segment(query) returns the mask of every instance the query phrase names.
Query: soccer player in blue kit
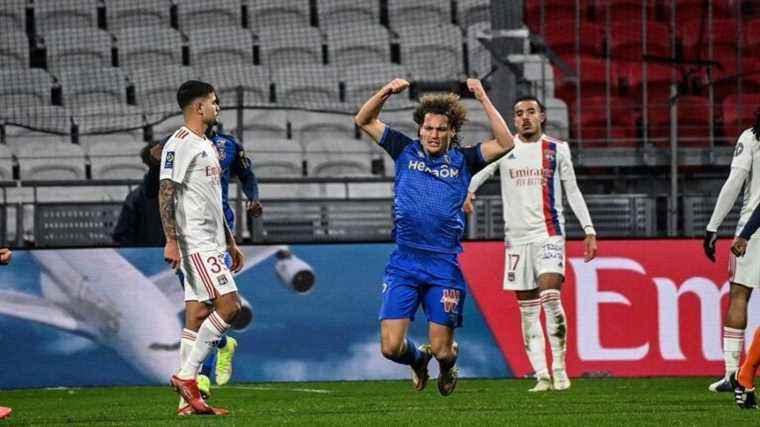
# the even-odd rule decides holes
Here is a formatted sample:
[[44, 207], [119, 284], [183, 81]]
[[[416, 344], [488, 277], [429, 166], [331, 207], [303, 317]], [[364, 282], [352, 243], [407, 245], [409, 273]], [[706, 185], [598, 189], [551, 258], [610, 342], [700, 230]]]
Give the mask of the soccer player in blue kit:
[[[490, 162], [500, 157], [513, 147], [512, 137], [503, 118], [491, 102], [479, 80], [469, 78], [466, 85], [486, 111], [495, 138], [469, 147], [459, 146], [459, 131], [466, 118], [466, 111], [455, 94], [437, 94], [423, 96], [413, 118], [418, 125], [418, 139], [411, 138], [385, 125], [378, 117], [384, 104], [390, 97], [407, 89], [410, 83], [402, 79], [393, 79], [366, 102], [354, 118], [355, 123], [384, 149], [395, 160], [394, 235], [397, 245], [386, 268], [382, 291], [383, 300], [379, 315], [381, 322], [381, 352], [388, 359], [411, 367], [413, 387], [419, 391], [424, 390], [429, 377], [427, 364], [435, 356], [439, 364], [438, 391], [446, 397], [454, 391], [458, 377], [457, 360], [458, 346], [454, 340], [454, 330], [462, 325], [462, 314], [466, 291], [466, 284], [458, 262], [458, 255], [462, 250], [460, 242], [464, 231], [465, 217], [462, 209], [471, 177]], [[428, 319], [430, 344], [417, 347], [406, 335], [420, 303]]]

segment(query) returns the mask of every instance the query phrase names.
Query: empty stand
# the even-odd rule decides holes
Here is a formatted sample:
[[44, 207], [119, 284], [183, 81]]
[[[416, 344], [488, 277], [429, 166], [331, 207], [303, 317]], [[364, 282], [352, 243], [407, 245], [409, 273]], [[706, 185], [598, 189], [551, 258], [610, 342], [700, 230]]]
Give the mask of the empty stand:
[[426, 25], [414, 25], [394, 28], [399, 35], [399, 41], [401, 49], [401, 63], [408, 69], [415, 80], [455, 80], [461, 78], [464, 72], [463, 61], [463, 42], [461, 32], [457, 27], [451, 24], [428, 24]]
[[[331, 65], [346, 66], [357, 64], [374, 63], [389, 63], [391, 59], [390, 52], [390, 37], [386, 28], [378, 24], [360, 23], [356, 24], [344, 24], [340, 26], [332, 27], [326, 31], [326, 38], [328, 46], [328, 61]], [[358, 32], [366, 36], [361, 38], [355, 37]]]
[[266, 28], [257, 32], [259, 38], [258, 42], [262, 63], [268, 65], [273, 71], [285, 66], [300, 64], [322, 64], [322, 36], [318, 29], [309, 27], [300, 27], [296, 28]]
[[253, 45], [252, 34], [248, 30], [235, 27], [212, 28], [212, 27], [193, 30], [188, 33], [190, 42], [190, 61], [193, 66], [206, 66], [218, 64], [230, 65], [234, 64], [247, 65], [253, 65]]
[[184, 32], [202, 28], [242, 27], [242, 9], [240, 0], [217, 0], [210, 2], [206, 1], [186, 0], [173, 0], [177, 6], [178, 20], [179, 28]]
[[255, 33], [266, 28], [277, 27], [284, 30], [306, 27], [310, 26], [310, 17], [309, 0], [279, 0], [275, 2], [250, 1], [248, 7], [251, 24], [251, 27]]
[[24, 32], [26, 29], [26, 16], [27, 0], [3, 0], [2, 6], [0, 9], [0, 28], [4, 29], [4, 32], [12, 31]]
[[431, 24], [436, 25], [446, 25], [452, 23], [451, 2], [448, 0], [417, 0], [412, 2], [405, 0], [388, 0], [388, 17], [390, 26], [394, 29], [406, 26]]
[[460, 27], [467, 28], [477, 23], [487, 22], [490, 23], [491, 17], [490, 0], [459, 0], [456, 2], [457, 6], [457, 21]]
[[730, 139], [737, 139], [743, 130], [754, 125], [756, 115], [760, 106], [760, 93], [746, 93], [738, 96], [735, 95], [729, 96], [723, 101], [722, 105], [724, 129], [724, 135]]
[[35, 24], [37, 34], [45, 35], [48, 31], [58, 29], [83, 27], [98, 28], [97, 15], [97, 10], [98, 4], [97, 0], [68, 0], [64, 1], [56, 0], [35, 0], [33, 4]]
[[370, 145], [365, 141], [353, 139], [318, 139], [309, 142], [305, 147], [305, 157], [308, 167], [308, 175], [316, 177], [352, 177], [371, 176]]
[[29, 107], [51, 105], [51, 91], [52, 83], [51, 76], [44, 70], [36, 68], [27, 69], [21, 72], [17, 69], [8, 69], [0, 68], [0, 105], [0, 109], [7, 110], [20, 106], [27, 106]]
[[170, 27], [170, 12], [171, 4], [170, 0], [133, 0], [129, 1], [117, 0], [104, 0], [105, 6], [107, 27], [110, 32], [127, 28], [144, 27]]
[[64, 104], [71, 109], [100, 104], [126, 104], [126, 77], [123, 71], [117, 68], [110, 67], [92, 68], [69, 68], [57, 73], [62, 88]]
[[196, 67], [198, 76], [201, 80], [209, 82], [215, 87], [223, 110], [221, 121], [225, 123], [229, 129], [234, 122], [234, 117], [236, 113], [233, 109], [237, 104], [237, 93], [238, 87], [243, 88], [243, 106], [269, 106], [270, 90], [269, 68], [263, 66], [217, 65]]
[[28, 39], [25, 33], [21, 31], [4, 31], [0, 33], [0, 68], [13, 68], [22, 69], [30, 66], [29, 47]]
[[164, 27], [135, 27], [122, 29], [115, 33], [116, 35], [119, 54], [119, 63], [122, 68], [133, 69], [166, 65], [182, 65], [182, 35], [172, 28]]
[[301, 146], [295, 141], [282, 138], [276, 138], [264, 139], [247, 139], [245, 145], [247, 155], [251, 158], [257, 177], [297, 177], [302, 176], [302, 170], [303, 154]]
[[335, 67], [324, 66], [320, 67], [306, 66], [292, 66], [276, 70], [272, 76], [276, 86], [277, 102], [284, 105], [295, 106], [315, 106], [320, 105], [327, 107], [340, 102], [338, 75]]
[[174, 104], [174, 108], [169, 111], [174, 111], [178, 109], [176, 102], [176, 96], [177, 90], [181, 84], [185, 81], [198, 78], [197, 72], [193, 68], [179, 65], [172, 65], [170, 66], [161, 66], [145, 68], [141, 68], [130, 72], [130, 80], [134, 84], [137, 103], [145, 107], [151, 107], [162, 105]]
[[112, 66], [112, 37], [108, 32], [94, 28], [72, 28], [68, 29], [59, 29], [48, 31], [44, 37], [47, 50], [47, 61], [48, 69], [53, 70], [69, 67], [90, 67], [95, 68], [108, 67]]
[[350, 139], [355, 138], [356, 130], [351, 116], [347, 114], [342, 114], [291, 110], [287, 111], [287, 119], [290, 124], [293, 138], [296, 140], [304, 147], [317, 140], [327, 140], [344, 141]]
[[[397, 64], [360, 64], [339, 68], [339, 77], [345, 86], [345, 95], [346, 103], [352, 107], [351, 111], [357, 111], [366, 101], [386, 84], [395, 78], [412, 79], [405, 67]], [[403, 93], [393, 96], [385, 103], [384, 110], [404, 108], [410, 108], [415, 105], [409, 98], [407, 91]]]
[[344, 25], [349, 24], [355, 25], [364, 24], [374, 25], [380, 23], [380, 2], [373, 1], [339, 0], [318, 0], [317, 3], [319, 27], [325, 30], [339, 28]]
[[48, 141], [34, 140], [28, 140], [16, 146], [16, 154], [18, 159], [20, 176], [21, 180], [42, 180], [85, 179], [85, 154], [83, 149], [80, 145], [67, 143], [52, 143]]

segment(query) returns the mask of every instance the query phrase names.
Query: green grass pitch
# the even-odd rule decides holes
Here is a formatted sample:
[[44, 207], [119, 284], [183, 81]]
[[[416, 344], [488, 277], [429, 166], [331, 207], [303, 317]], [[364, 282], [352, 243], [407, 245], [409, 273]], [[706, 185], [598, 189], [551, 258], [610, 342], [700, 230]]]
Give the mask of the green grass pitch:
[[181, 425], [314, 425], [389, 426], [404, 425], [427, 426], [470, 425], [480, 426], [501, 425], [537, 425], [617, 426], [646, 425], [674, 426], [689, 425], [760, 425], [760, 411], [738, 410], [730, 393], [715, 394], [706, 390], [712, 378], [645, 378], [641, 379], [577, 379], [570, 390], [562, 392], [528, 393], [533, 381], [463, 379], [450, 397], [439, 396], [433, 379], [424, 392], [415, 392], [408, 381], [385, 381], [233, 384], [212, 390], [211, 404], [231, 409], [229, 417], [178, 417], [174, 415], [177, 399], [170, 387], [91, 388], [15, 390], [0, 392], [0, 405], [14, 407], [13, 416], [0, 425], [154, 425], [158, 426]]

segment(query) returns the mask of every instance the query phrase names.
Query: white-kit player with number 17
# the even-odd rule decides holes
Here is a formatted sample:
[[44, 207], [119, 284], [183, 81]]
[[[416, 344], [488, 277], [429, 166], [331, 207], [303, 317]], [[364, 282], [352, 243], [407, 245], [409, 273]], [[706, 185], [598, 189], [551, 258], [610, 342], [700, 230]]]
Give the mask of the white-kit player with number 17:
[[[471, 180], [465, 211], [471, 211], [474, 193], [499, 168], [505, 227], [505, 266], [503, 288], [515, 292], [520, 307], [524, 344], [538, 383], [529, 391], [565, 390], [570, 387], [565, 361], [567, 331], [568, 325], [559, 292], [565, 276], [565, 236], [562, 197], [563, 186], [569, 203], [585, 232], [584, 253], [586, 263], [595, 257], [597, 251], [596, 236], [585, 201], [577, 185], [568, 144], [543, 134], [543, 125], [546, 119], [544, 108], [538, 99], [530, 96], [517, 98], [513, 105], [514, 123], [518, 136], [514, 141], [514, 149], [475, 175]], [[545, 312], [546, 326], [553, 357], [552, 376], [549, 375], [545, 352], [545, 340], [540, 318], [542, 306]]]

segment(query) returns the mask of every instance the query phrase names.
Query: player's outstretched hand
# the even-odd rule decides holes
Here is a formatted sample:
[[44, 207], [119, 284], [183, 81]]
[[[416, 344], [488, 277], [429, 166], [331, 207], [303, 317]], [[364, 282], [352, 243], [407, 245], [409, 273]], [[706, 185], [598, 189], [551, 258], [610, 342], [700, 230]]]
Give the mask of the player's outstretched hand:
[[12, 251], [8, 248], [0, 248], [0, 265], [8, 265], [11, 261], [12, 255]]
[[473, 94], [478, 101], [482, 102], [487, 99], [487, 95], [485, 90], [480, 80], [471, 78], [467, 80], [467, 87]]
[[584, 262], [589, 262], [595, 258], [597, 254], [598, 249], [596, 239], [596, 235], [590, 234], [585, 236], [584, 243]]
[[706, 231], [703, 241], [703, 246], [704, 252], [708, 259], [709, 259], [713, 262], [717, 261], [716, 260], [715, 255], [715, 248], [717, 237], [717, 232]]
[[180, 253], [177, 241], [175, 240], [167, 240], [164, 250], [164, 260], [175, 270], [178, 268], [180, 260]]
[[469, 214], [470, 214], [474, 211], [474, 207], [472, 202], [476, 197], [474, 193], [470, 192], [469, 191], [463, 205], [463, 209], [464, 213]]
[[735, 256], [739, 257], [743, 256], [746, 252], [747, 246], [748, 243], [746, 239], [740, 237], [736, 237], [732, 244], [730, 250]]
[[397, 78], [387, 83], [384, 89], [387, 93], [392, 94], [397, 94], [402, 92], [408, 88], [410, 84], [407, 80]]
[[248, 200], [246, 203], [246, 210], [254, 217], [259, 217], [261, 216], [263, 212], [263, 208], [261, 204], [258, 200]]
[[244, 256], [237, 245], [235, 243], [227, 249], [232, 259], [232, 263], [231, 270], [233, 273], [237, 273], [243, 268], [244, 264]]

